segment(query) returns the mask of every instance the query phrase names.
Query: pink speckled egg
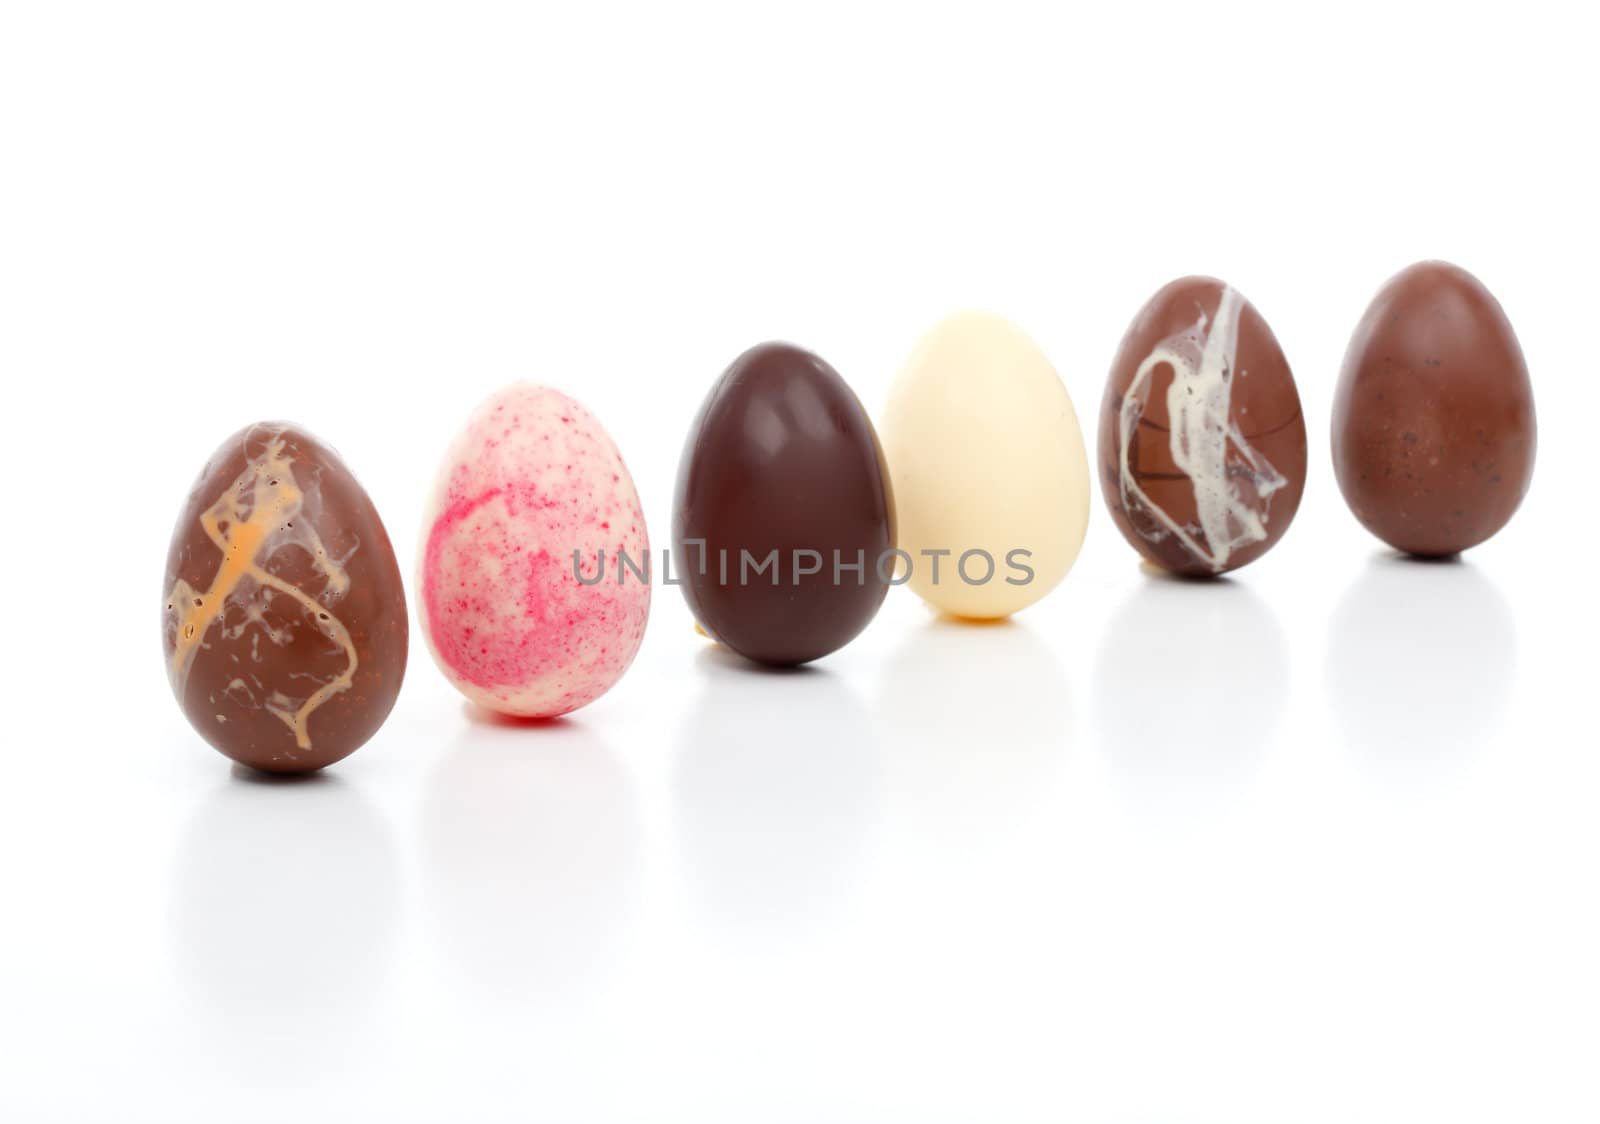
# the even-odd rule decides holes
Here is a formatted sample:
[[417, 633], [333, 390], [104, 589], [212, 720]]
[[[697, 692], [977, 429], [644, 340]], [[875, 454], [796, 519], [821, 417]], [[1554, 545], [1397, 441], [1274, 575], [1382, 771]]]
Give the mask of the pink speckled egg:
[[473, 701], [505, 715], [557, 717], [594, 701], [620, 679], [640, 647], [649, 611], [649, 547], [644, 517], [632, 479], [609, 435], [581, 404], [551, 388], [525, 383], [504, 389], [480, 405], [445, 457], [424, 519], [417, 586], [422, 632], [435, 661], [456, 688]]

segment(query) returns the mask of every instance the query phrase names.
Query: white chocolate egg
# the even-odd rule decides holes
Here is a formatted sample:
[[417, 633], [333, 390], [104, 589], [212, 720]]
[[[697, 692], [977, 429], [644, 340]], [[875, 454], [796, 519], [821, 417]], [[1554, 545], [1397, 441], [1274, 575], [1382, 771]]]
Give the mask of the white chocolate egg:
[[1019, 327], [996, 315], [972, 310], [947, 317], [924, 336], [895, 380], [880, 431], [895, 497], [899, 544], [909, 587], [934, 607], [955, 617], [1001, 619], [1038, 601], [1062, 580], [1079, 554], [1087, 527], [1090, 486], [1088, 464], [1080, 424], [1066, 388], [1040, 348]]

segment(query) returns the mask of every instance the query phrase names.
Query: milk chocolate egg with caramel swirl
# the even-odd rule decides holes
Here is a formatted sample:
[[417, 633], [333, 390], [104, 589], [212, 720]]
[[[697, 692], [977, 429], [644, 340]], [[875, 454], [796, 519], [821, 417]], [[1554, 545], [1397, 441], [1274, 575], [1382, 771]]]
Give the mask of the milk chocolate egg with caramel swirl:
[[1128, 329], [1112, 366], [1101, 414], [1099, 450], [1103, 490], [1114, 521], [1127, 540], [1154, 566], [1185, 576], [1219, 575], [1255, 560], [1282, 537], [1296, 513], [1305, 484], [1307, 440], [1297, 388], [1282, 351], [1266, 321], [1237, 290], [1214, 278], [1188, 277], [1169, 284], [1151, 298]]
[[194, 485], [171, 540], [163, 592], [163, 642], [169, 681], [184, 713], [201, 736], [233, 760], [267, 772], [292, 773], [318, 770], [354, 752], [382, 726], [398, 695], [407, 661], [408, 621], [401, 576], [387, 533], [369, 497], [336, 452], [303, 430], [284, 423], [259, 423], [234, 434], [213, 454]]

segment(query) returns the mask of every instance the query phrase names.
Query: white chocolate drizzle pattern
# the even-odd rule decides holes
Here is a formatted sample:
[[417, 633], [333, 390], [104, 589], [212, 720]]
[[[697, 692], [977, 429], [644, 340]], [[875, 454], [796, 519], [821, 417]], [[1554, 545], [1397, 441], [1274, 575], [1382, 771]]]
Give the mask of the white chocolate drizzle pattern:
[[[1288, 482], [1245, 438], [1230, 415], [1242, 296], [1230, 286], [1224, 287], [1213, 324], [1202, 310], [1194, 326], [1159, 342], [1140, 364], [1122, 400], [1119, 418], [1120, 484], [1124, 508], [1131, 510], [1134, 499], [1166, 528], [1156, 538], [1170, 534], [1215, 571], [1225, 568], [1233, 549], [1266, 539], [1266, 501]], [[1143, 391], [1156, 368], [1164, 364], [1173, 368], [1174, 378], [1167, 391], [1170, 452], [1174, 464], [1191, 480], [1202, 541], [1195, 535], [1196, 528], [1183, 526], [1145, 494], [1130, 463], [1130, 446], [1145, 405]], [[1260, 503], [1259, 509], [1242, 498], [1228, 471], [1230, 443], [1251, 480]]]
[[[327, 580], [325, 594], [336, 600], [349, 590], [350, 580], [342, 559], [333, 558], [308, 520], [300, 518], [306, 499], [291, 470], [294, 460], [287, 454], [282, 430], [271, 434], [262, 452], [249, 460], [243, 472], [198, 519], [207, 536], [223, 554], [210, 586], [202, 594], [180, 578], [168, 596], [167, 610], [175, 641], [168, 673], [181, 699], [194, 661], [211, 626], [218, 625], [227, 639], [238, 639], [253, 625], [274, 644], [283, 645], [291, 641], [290, 629], [271, 625], [265, 615], [275, 592], [296, 601], [312, 625], [342, 649], [347, 661], [343, 671], [299, 700], [274, 689], [261, 705], [285, 722], [300, 749], [312, 747], [308, 726], [311, 715], [331, 697], [350, 688], [359, 662], [355, 646], [346, 625], [320, 601], [263, 568], [264, 560], [288, 546], [304, 549]], [[255, 700], [255, 694], [242, 678], [234, 678], [223, 693]], [[231, 625], [224, 615], [230, 605], [242, 615]], [[256, 653], [260, 635], [251, 635], [252, 651]]]

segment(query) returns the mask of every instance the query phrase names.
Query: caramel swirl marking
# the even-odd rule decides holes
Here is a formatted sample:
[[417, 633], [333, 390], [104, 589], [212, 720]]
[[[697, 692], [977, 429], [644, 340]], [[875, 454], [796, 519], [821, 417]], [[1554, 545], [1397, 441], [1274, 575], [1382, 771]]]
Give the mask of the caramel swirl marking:
[[301, 701], [274, 690], [263, 705], [287, 725], [301, 750], [311, 748], [308, 718], [331, 697], [351, 687], [359, 659], [346, 625], [318, 600], [263, 568], [262, 561], [285, 547], [296, 546], [308, 552], [316, 569], [327, 577], [327, 590], [335, 600], [349, 590], [350, 580], [342, 561], [330, 555], [314, 528], [300, 517], [306, 497], [292, 474], [293, 459], [287, 454], [281, 429], [198, 519], [208, 538], [222, 553], [221, 565], [203, 594], [179, 578], [169, 595], [167, 608], [175, 623], [175, 645], [168, 673], [180, 697], [207, 632], [219, 621], [230, 603], [244, 610], [245, 618], [237, 632], [252, 624], [259, 625], [275, 645], [290, 642], [289, 629], [271, 629], [263, 616], [274, 591], [297, 602], [317, 629], [343, 649], [347, 662], [344, 670]]

